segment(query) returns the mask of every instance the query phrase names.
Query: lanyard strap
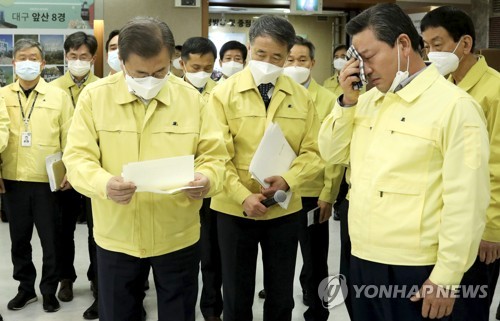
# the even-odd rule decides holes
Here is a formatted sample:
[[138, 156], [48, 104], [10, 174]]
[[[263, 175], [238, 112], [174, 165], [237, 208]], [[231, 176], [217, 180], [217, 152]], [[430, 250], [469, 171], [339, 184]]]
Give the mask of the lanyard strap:
[[69, 87], [69, 90], [73, 106], [75, 108], [76, 106], [74, 98], [71, 87]]
[[19, 104], [20, 105], [21, 113], [25, 126], [25, 131], [28, 131], [28, 126], [33, 110], [38, 96], [38, 92], [36, 92], [32, 105], [27, 118], [26, 118], [21, 101], [19, 91], [17, 92]]

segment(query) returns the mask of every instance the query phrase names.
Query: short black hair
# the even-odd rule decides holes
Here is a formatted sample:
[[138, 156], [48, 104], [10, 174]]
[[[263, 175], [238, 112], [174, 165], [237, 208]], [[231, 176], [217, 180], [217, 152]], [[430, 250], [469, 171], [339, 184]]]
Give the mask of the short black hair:
[[386, 43], [392, 48], [396, 45], [396, 41], [401, 34], [406, 34], [410, 39], [412, 47], [415, 52], [419, 52], [419, 35], [413, 23], [409, 17], [398, 5], [390, 3], [380, 3], [365, 10], [348, 22], [346, 26], [346, 30], [349, 35], [353, 36], [367, 29], [371, 29], [378, 40]]
[[119, 32], [119, 54], [121, 59], [126, 62], [130, 54], [134, 53], [143, 58], [150, 58], [159, 54], [163, 48], [167, 49], [170, 58], [173, 56], [175, 43], [173, 34], [167, 24], [155, 18], [149, 17], [137, 17], [126, 23], [126, 24]]
[[255, 38], [268, 36], [279, 43], [287, 45], [288, 51], [292, 48], [295, 43], [295, 30], [290, 22], [283, 18], [276, 16], [267, 15], [263, 15], [254, 22], [251, 26], [249, 32], [249, 39], [251, 44], [255, 43], [254, 42]]
[[246, 46], [241, 43], [237, 41], [232, 40], [225, 43], [221, 48], [219, 52], [219, 59], [222, 61], [223, 58], [225, 53], [230, 50], [238, 50], [241, 52], [243, 60], [245, 63], [247, 56], [247, 50]]
[[295, 45], [297, 45], [306, 46], [309, 50], [309, 55], [312, 61], [313, 58], [314, 60], [315, 54], [315, 48], [314, 44], [310, 41], [300, 36], [296, 36]]
[[475, 33], [475, 28], [471, 18], [461, 9], [451, 6], [442, 6], [429, 12], [422, 18], [420, 28], [422, 33], [428, 28], [432, 28], [443, 27], [453, 39], [456, 43], [465, 35], [469, 35], [473, 41], [471, 51], [474, 51], [475, 41], [476, 36]]
[[111, 31], [105, 44], [105, 49], [107, 53], [109, 49], [109, 44], [112, 39], [116, 36], [119, 35], [119, 30], [117, 29]]
[[76, 50], [84, 44], [87, 48], [93, 57], [96, 53], [98, 45], [96, 38], [92, 35], [87, 34], [81, 31], [69, 35], [66, 39], [64, 43], [64, 49], [66, 54], [72, 49]]
[[342, 44], [341, 44], [337, 46], [336, 46], [333, 51], [334, 56], [336, 52], [340, 50], [346, 50], [347, 52], [347, 48], [348, 49], [346, 45]]
[[182, 46], [181, 56], [182, 60], [187, 61], [190, 59], [189, 54], [199, 54], [202, 56], [206, 54], [212, 54], [214, 58], [214, 62], [217, 57], [217, 49], [214, 43], [210, 40], [206, 38], [202, 37], [193, 37], [186, 40]]
[[182, 51], [182, 47], [184, 46], [181, 45], [176, 45], [175, 48], [175, 50]]

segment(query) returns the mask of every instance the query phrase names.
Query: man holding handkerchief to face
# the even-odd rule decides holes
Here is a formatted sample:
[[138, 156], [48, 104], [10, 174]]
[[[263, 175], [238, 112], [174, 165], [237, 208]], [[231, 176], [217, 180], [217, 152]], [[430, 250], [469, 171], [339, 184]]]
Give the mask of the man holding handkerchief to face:
[[[211, 208], [218, 212], [218, 232], [222, 266], [225, 321], [252, 321], [252, 306], [255, 290], [255, 276], [258, 247], [260, 243], [264, 268], [264, 286], [266, 293], [264, 308], [264, 320], [291, 320], [293, 305], [293, 282], [298, 240], [298, 229], [299, 211], [302, 207], [299, 189], [305, 182], [316, 179], [323, 170], [323, 166], [318, 155], [316, 135], [319, 123], [312, 100], [306, 89], [290, 78], [281, 74], [289, 52], [295, 42], [295, 32], [292, 25], [285, 19], [273, 16], [262, 16], [252, 24], [249, 32], [251, 60], [246, 68], [226, 80], [215, 88], [210, 97], [207, 106], [216, 116], [221, 125], [226, 145], [231, 159], [227, 164], [224, 191], [212, 198]], [[252, 161], [266, 130], [273, 123], [278, 125], [296, 157], [285, 172], [254, 179], [250, 173]], [[265, 206], [262, 201], [273, 196], [277, 190], [289, 191], [293, 193], [287, 208], [283, 208], [279, 205]], [[270, 160], [268, 166], [275, 167], [279, 165]], [[280, 149], [269, 149], [277, 153]]]
[[[79, 98], [63, 159], [68, 169], [68, 176], [77, 191], [91, 198], [94, 217], [94, 235], [97, 245], [99, 284], [99, 320], [141, 320], [144, 281], [151, 266], [153, 271], [157, 293], [159, 320], [194, 320], [198, 285], [199, 254], [198, 241], [200, 236], [199, 213], [202, 197], [209, 197], [221, 190], [227, 155], [217, 123], [206, 109], [199, 93], [189, 84], [169, 79], [170, 61], [174, 52], [174, 38], [167, 25], [153, 18], [134, 18], [120, 30], [119, 50], [122, 72], [105, 78], [88, 86]], [[124, 179], [122, 175], [131, 163], [151, 161], [194, 154], [194, 179], [185, 183], [195, 188], [172, 194], [161, 193], [163, 186], [151, 186], [144, 188]]]

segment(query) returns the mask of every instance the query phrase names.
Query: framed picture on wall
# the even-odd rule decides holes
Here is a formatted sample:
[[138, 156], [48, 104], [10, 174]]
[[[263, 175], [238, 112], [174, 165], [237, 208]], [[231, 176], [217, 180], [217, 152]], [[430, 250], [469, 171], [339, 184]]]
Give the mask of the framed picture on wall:
[[192, 7], [190, 8], [200, 7], [200, 4], [201, 0], [175, 0], [175, 7], [185, 7], [187, 8]]

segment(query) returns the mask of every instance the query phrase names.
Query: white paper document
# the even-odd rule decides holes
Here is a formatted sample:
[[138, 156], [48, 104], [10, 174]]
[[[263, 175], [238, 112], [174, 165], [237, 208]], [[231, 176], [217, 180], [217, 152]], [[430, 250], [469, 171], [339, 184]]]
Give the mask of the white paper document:
[[137, 186], [136, 192], [148, 192], [164, 194], [173, 194], [186, 189], [199, 188], [187, 186], [189, 182], [194, 180], [194, 155], [183, 156], [138, 162], [129, 163], [123, 166], [122, 176], [125, 181], [132, 182]]
[[[286, 139], [281, 129], [277, 123], [271, 123], [266, 130], [260, 143], [251, 161], [249, 169], [251, 175], [255, 179], [265, 188], [269, 187], [269, 184], [264, 182], [265, 179], [271, 176], [279, 176], [288, 171], [293, 161], [297, 156]], [[287, 198], [284, 202], [278, 203], [282, 208], [287, 209], [292, 195], [292, 191], [287, 191]]]

